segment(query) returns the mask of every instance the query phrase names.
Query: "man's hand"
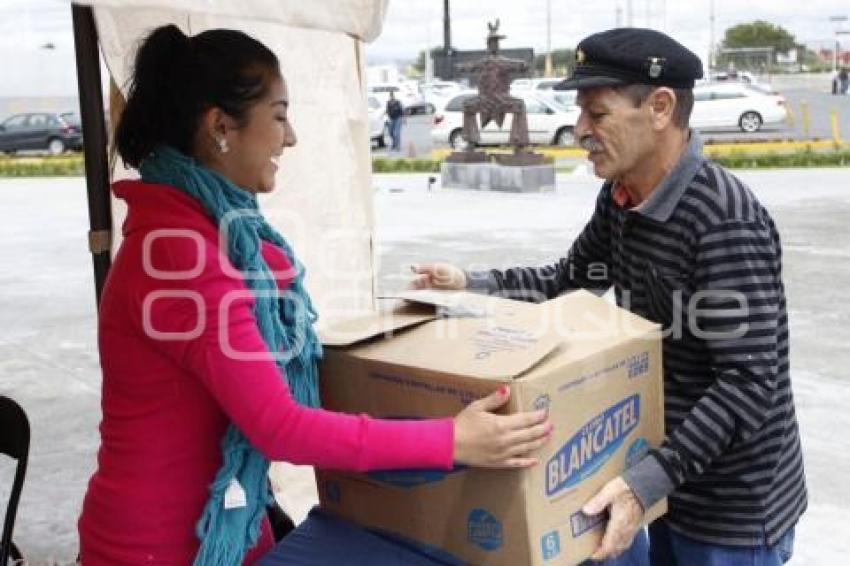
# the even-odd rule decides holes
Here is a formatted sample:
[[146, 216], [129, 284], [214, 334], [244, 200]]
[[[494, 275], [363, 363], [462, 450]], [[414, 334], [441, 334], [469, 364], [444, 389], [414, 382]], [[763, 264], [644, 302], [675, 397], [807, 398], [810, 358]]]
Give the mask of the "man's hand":
[[602, 512], [607, 508], [609, 512], [609, 517], [605, 532], [599, 546], [590, 558], [594, 560], [603, 560], [618, 556], [627, 550], [631, 545], [635, 535], [640, 527], [644, 516], [644, 511], [640, 503], [622, 477], [618, 476], [609, 482], [581, 508], [585, 515], [596, 515]]
[[450, 264], [444, 263], [437, 263], [435, 264], [422, 264], [412, 265], [411, 269], [415, 276], [411, 284], [412, 289], [425, 289], [462, 290], [466, 288], [467, 284], [466, 276], [463, 270]]

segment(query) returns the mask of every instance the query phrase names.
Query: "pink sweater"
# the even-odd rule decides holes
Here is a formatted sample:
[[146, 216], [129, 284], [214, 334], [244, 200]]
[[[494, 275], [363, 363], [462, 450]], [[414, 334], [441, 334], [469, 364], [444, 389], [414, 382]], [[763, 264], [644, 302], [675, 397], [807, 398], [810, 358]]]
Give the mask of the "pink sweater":
[[[101, 439], [96, 470], [89, 483], [79, 523], [82, 565], [149, 564], [175, 565], [192, 563], [199, 542], [193, 530], [208, 497], [208, 487], [221, 464], [220, 442], [228, 424], [233, 422], [268, 459], [347, 470], [425, 467], [448, 469], [452, 465], [453, 427], [451, 419], [423, 421], [387, 421], [306, 408], [294, 402], [254, 322], [252, 296], [219, 245], [217, 229], [197, 202], [172, 187], [125, 180], [115, 184], [112, 190], [130, 206], [123, 228], [124, 240], [109, 274], [100, 305], [99, 342], [103, 373]], [[288, 261], [282, 250], [264, 242], [262, 252], [267, 262], [280, 276], [278, 286], [285, 289]], [[261, 540], [244, 561], [250, 564], [273, 546], [268, 525], [264, 522]]]

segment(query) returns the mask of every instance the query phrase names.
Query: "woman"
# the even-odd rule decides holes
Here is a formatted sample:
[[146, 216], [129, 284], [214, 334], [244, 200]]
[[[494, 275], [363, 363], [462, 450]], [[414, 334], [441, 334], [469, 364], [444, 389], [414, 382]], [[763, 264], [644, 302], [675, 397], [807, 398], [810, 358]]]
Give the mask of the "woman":
[[142, 180], [115, 183], [113, 191], [129, 205], [121, 243], [101, 298], [99, 338], [103, 380], [101, 439], [97, 469], [89, 483], [79, 524], [82, 564], [250, 564], [273, 545], [264, 510], [269, 497], [266, 475], [270, 459], [355, 471], [386, 468], [451, 467], [454, 462], [487, 467], [524, 467], [536, 463], [528, 454], [542, 445], [552, 430], [543, 412], [501, 416], [490, 414], [510, 397], [506, 387], [472, 404], [453, 419], [389, 421], [317, 410], [316, 362], [321, 350], [312, 327], [315, 315], [303, 285], [303, 270], [285, 240], [261, 217], [255, 194], [273, 190], [280, 154], [297, 141], [287, 117], [288, 93], [273, 52], [241, 32], [214, 29], [190, 38], [173, 25], [156, 29], [141, 45], [136, 58], [133, 84], [115, 136], [122, 160], [140, 171]]

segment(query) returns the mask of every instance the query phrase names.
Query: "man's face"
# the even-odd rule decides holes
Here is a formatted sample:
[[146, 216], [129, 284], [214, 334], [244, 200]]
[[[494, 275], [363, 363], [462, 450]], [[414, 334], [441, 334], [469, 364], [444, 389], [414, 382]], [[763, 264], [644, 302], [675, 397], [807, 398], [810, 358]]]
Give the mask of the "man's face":
[[650, 111], [646, 100], [637, 109], [631, 99], [625, 94], [611, 88], [579, 89], [577, 100], [581, 113], [575, 128], [575, 133], [582, 146], [589, 151], [588, 158], [593, 164], [596, 176], [609, 180], [622, 178], [646, 165], [645, 160], [651, 155], [654, 142]]

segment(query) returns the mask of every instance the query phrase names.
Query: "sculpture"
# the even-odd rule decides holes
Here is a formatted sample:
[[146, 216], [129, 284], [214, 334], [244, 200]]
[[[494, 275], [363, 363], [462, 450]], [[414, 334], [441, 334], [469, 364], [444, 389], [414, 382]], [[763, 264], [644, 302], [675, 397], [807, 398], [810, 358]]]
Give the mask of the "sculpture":
[[506, 37], [498, 33], [499, 19], [492, 23], [488, 22], [489, 33], [487, 37], [487, 56], [481, 60], [460, 65], [461, 69], [477, 74], [478, 95], [467, 100], [464, 104], [463, 138], [467, 143], [467, 150], [471, 151], [480, 140], [480, 133], [476, 116], [481, 113], [481, 128], [485, 127], [491, 120], [501, 127], [508, 112], [513, 114], [509, 142], [517, 150], [521, 150], [529, 144], [527, 117], [523, 100], [510, 95], [510, 83], [515, 73], [527, 70], [527, 64], [522, 60], [506, 58], [499, 54], [499, 41]]

